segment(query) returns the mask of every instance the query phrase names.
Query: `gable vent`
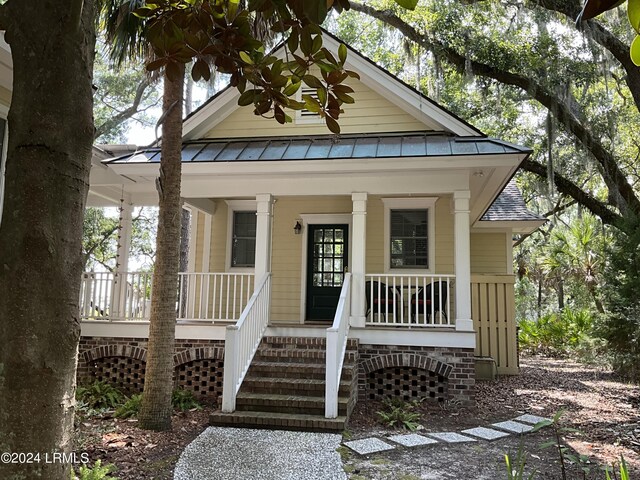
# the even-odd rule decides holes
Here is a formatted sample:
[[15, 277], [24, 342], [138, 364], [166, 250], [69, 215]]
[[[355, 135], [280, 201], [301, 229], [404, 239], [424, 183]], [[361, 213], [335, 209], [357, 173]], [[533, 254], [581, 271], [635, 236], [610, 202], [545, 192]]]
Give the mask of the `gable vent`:
[[[303, 109], [296, 112], [296, 123], [303, 124], [321, 123], [324, 121], [319, 114], [315, 112], [310, 111], [306, 109]], [[299, 91], [299, 96], [298, 100], [302, 101], [303, 95], [309, 95], [318, 100], [317, 90], [313, 88], [301, 88]]]

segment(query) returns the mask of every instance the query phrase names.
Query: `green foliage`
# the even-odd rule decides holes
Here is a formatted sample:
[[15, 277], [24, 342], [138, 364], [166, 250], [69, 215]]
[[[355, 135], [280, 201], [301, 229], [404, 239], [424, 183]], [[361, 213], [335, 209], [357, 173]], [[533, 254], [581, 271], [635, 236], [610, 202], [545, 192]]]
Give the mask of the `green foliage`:
[[172, 393], [172, 404], [173, 408], [180, 411], [184, 411], [194, 409], [201, 409], [202, 407], [196, 399], [191, 391], [183, 389], [175, 389]]
[[[174, 409], [181, 411], [185, 411], [193, 409], [201, 409], [202, 407], [198, 401], [194, 397], [192, 392], [184, 389], [175, 389], [172, 393], [172, 405]], [[134, 394], [123, 404], [116, 409], [115, 416], [119, 418], [128, 418], [137, 417], [138, 414], [142, 405], [142, 394]]]
[[531, 472], [528, 477], [525, 477], [526, 455], [522, 445], [520, 445], [514, 459], [512, 459], [513, 456], [509, 453], [505, 454], [505, 462], [507, 470], [507, 480], [525, 480], [523, 479], [531, 480], [535, 478], [536, 471]]
[[116, 408], [124, 401], [125, 397], [122, 392], [107, 382], [101, 381], [95, 381], [94, 383], [84, 386], [78, 386], [76, 393], [76, 399], [83, 404], [94, 410], [104, 410]]
[[115, 414], [116, 418], [129, 418], [136, 417], [140, 410], [142, 403], [142, 394], [134, 394], [129, 398], [121, 405], [116, 409]]
[[605, 271], [605, 282], [603, 290], [608, 307], [606, 314], [600, 317], [595, 327], [595, 334], [605, 340], [608, 353], [615, 369], [634, 379], [640, 379], [640, 297], [638, 293], [640, 289], [640, 221], [628, 221], [623, 230], [630, 233], [616, 233], [608, 249], [609, 262]]
[[562, 356], [572, 353], [586, 353], [593, 347], [592, 336], [594, 321], [591, 312], [585, 309], [579, 310], [573, 310], [567, 307], [562, 312], [543, 315], [539, 320], [520, 320], [519, 325], [519, 343], [522, 350], [534, 354], [542, 354], [554, 356]]
[[[630, 476], [626, 462], [623, 456], [621, 456], [620, 461], [619, 470], [620, 476], [619, 480], [630, 480]], [[613, 473], [614, 477], [613, 476], [614, 480], [618, 480], [616, 476], [613, 468], [606, 468], [605, 472], [606, 474], [605, 480], [612, 480], [610, 473]]]
[[117, 470], [115, 466], [111, 464], [103, 465], [101, 464], [101, 460], [97, 460], [92, 468], [85, 465], [81, 465], [76, 472], [72, 471], [72, 479], [83, 480], [117, 480], [117, 478], [109, 475]]
[[405, 402], [404, 400], [396, 398], [388, 398], [383, 401], [384, 409], [376, 413], [383, 424], [389, 427], [394, 427], [403, 428], [411, 431], [415, 431], [419, 427], [420, 413], [416, 411], [419, 403], [415, 401], [411, 402]]

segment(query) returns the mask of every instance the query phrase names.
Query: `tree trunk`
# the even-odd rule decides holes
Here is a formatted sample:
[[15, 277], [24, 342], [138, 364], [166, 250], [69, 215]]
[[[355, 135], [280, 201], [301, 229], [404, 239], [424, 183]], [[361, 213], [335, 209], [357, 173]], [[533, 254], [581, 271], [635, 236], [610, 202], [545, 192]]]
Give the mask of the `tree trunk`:
[[163, 104], [164, 120], [163, 124], [160, 175], [156, 182], [159, 196], [159, 218], [156, 245], [156, 257], [153, 280], [149, 338], [143, 398], [139, 419], [141, 428], [156, 430], [167, 430], [171, 428], [171, 397], [173, 386], [173, 360], [175, 339], [176, 307], [178, 287], [177, 277], [180, 257], [181, 213], [182, 209], [180, 196], [181, 182], [182, 112], [184, 77], [184, 66], [178, 80], [172, 82], [165, 73]]
[[558, 307], [561, 312], [563, 310], [565, 306], [564, 291], [564, 282], [562, 277], [558, 275], [557, 280], [557, 285]]
[[9, 126], [4, 209], [0, 235], [0, 452], [41, 454], [40, 461], [29, 463], [0, 463], [0, 479], [70, 479], [70, 462], [54, 461], [53, 453], [70, 453], [72, 449], [76, 362], [79, 334], [79, 299], [82, 268], [82, 236], [83, 216], [88, 186], [93, 135], [92, 104], [92, 78], [94, 43], [93, 0], [10, 0], [0, 7], [0, 23], [11, 46], [14, 72], [12, 101], [8, 121]]

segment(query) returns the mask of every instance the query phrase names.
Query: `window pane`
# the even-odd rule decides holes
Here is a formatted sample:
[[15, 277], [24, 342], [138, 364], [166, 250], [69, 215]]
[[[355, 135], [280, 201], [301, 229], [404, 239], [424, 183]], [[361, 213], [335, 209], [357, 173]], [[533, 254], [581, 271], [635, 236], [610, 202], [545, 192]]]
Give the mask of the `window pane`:
[[428, 209], [417, 209], [413, 210], [390, 210], [390, 263], [392, 268], [428, 268]]
[[256, 223], [256, 212], [241, 212], [234, 212], [233, 221], [233, 233], [232, 252], [231, 265], [234, 267], [251, 267], [255, 266]]

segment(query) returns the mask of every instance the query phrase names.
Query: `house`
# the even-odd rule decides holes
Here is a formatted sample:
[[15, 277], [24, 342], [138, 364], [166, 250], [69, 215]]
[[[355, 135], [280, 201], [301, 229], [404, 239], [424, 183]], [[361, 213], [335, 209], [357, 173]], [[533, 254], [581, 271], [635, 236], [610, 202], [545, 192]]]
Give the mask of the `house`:
[[[356, 103], [344, 106], [341, 136], [330, 135], [320, 118], [310, 112], [297, 112], [293, 123], [283, 126], [237, 106], [238, 92], [228, 87], [185, 119], [182, 190], [185, 208], [192, 212], [188, 271], [179, 274], [175, 357], [175, 382], [201, 396], [222, 396], [222, 412], [211, 417], [214, 424], [265, 425], [288, 428], [341, 429], [356, 400], [379, 399], [389, 395], [473, 402], [476, 358], [492, 359], [501, 375], [518, 373], [512, 261], [512, 235], [535, 230], [544, 220], [527, 210], [512, 178], [531, 150], [489, 137], [371, 62], [351, 48], [346, 67], [359, 73], [360, 80], [350, 79]], [[151, 274], [127, 271], [132, 208], [137, 205], [155, 205], [160, 149], [146, 148], [97, 163], [91, 171], [90, 206], [121, 206], [121, 230], [117, 273], [86, 272], [81, 297], [82, 333], [79, 357], [79, 380], [105, 379], [133, 391], [142, 389], [147, 341]], [[325, 32], [325, 46], [336, 51], [340, 41]]]

